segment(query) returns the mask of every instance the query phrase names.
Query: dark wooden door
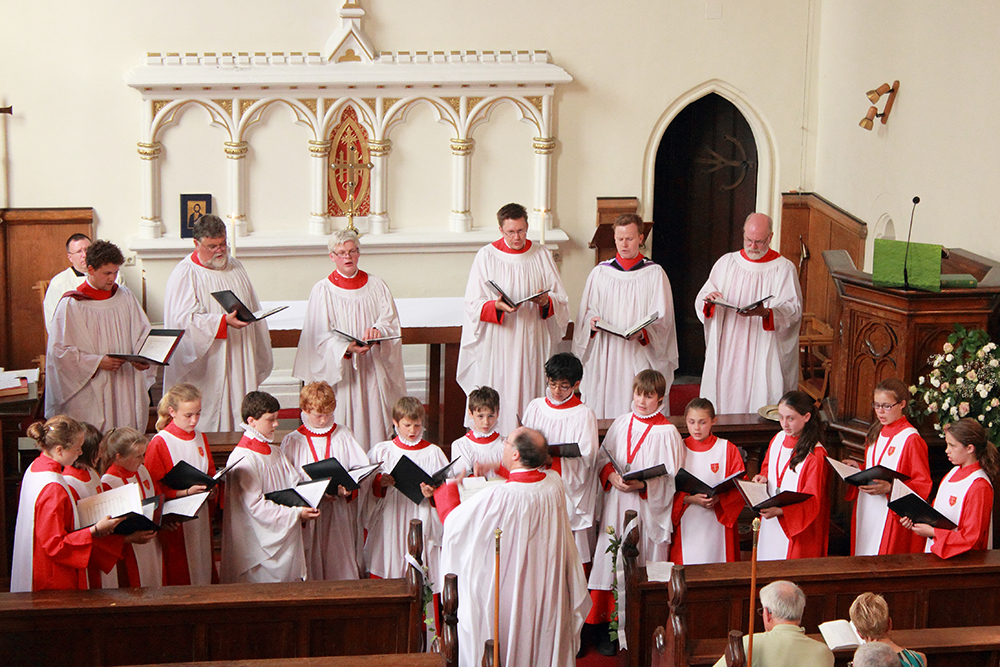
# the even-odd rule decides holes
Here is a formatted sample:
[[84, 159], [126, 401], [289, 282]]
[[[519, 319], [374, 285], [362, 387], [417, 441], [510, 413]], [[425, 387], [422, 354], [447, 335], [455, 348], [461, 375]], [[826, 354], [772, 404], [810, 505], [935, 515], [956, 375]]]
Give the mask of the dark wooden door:
[[680, 362], [678, 374], [700, 376], [703, 368], [705, 348], [703, 327], [696, 315], [694, 301], [719, 256], [742, 247], [742, 223], [755, 210], [757, 183], [757, 150], [749, 124], [732, 103], [715, 94], [710, 94], [687, 106], [670, 124], [662, 138], [656, 154], [653, 219], [655, 232], [652, 247], [652, 259], [660, 264], [669, 276], [673, 293]]

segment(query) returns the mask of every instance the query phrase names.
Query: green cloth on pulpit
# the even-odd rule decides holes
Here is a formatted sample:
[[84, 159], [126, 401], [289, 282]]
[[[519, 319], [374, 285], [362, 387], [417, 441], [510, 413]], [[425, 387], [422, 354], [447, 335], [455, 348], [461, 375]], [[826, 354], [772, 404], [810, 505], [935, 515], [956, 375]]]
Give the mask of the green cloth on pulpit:
[[[907, 253], [907, 242], [885, 239], [876, 239], [874, 243], [873, 266], [873, 283], [879, 287], [907, 288], [940, 293], [941, 287], [941, 259], [942, 245], [911, 242]], [[904, 257], [905, 257], [908, 280], [904, 281]]]

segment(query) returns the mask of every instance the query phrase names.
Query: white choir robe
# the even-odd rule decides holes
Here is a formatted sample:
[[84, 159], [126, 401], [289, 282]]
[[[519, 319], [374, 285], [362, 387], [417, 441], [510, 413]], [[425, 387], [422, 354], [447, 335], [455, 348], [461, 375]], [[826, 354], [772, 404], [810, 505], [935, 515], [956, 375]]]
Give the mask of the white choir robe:
[[[708, 280], [699, 292], [695, 302], [696, 313], [705, 326], [706, 348], [704, 371], [702, 375], [701, 396], [711, 400], [719, 414], [751, 413], [766, 405], [776, 404], [783, 394], [797, 387], [799, 370], [798, 337], [802, 311], [801, 291], [794, 264], [771, 249], [761, 261], [751, 261], [741, 251], [727, 254], [720, 258], [713, 267]], [[725, 301], [742, 307], [767, 296], [774, 296], [763, 305], [772, 311], [773, 330], [765, 330], [765, 318], [740, 316], [734, 310], [719, 306], [711, 307], [712, 315], [706, 317], [704, 297], [714, 291], [721, 292]]]
[[[580, 389], [583, 401], [593, 409], [598, 419], [613, 419], [631, 409], [631, 388], [634, 377], [643, 370], [654, 369], [665, 375], [667, 396], [678, 364], [678, 356], [671, 286], [663, 269], [651, 260], [643, 259], [630, 270], [626, 271], [613, 259], [600, 264], [591, 271], [584, 288], [573, 340], [573, 351], [585, 366]], [[593, 332], [589, 324], [594, 317], [598, 317], [621, 329], [627, 329], [644, 320], [655, 312], [659, 312], [660, 318], [645, 328], [646, 345], [641, 344], [637, 336], [628, 341], [618, 336], [601, 331]], [[669, 401], [664, 401], [664, 412], [669, 414]]]
[[[115, 427], [131, 427], [145, 433], [149, 416], [149, 389], [155, 381], [156, 367], [140, 372], [127, 362], [117, 371], [100, 370], [99, 365], [106, 354], [113, 353], [131, 354], [138, 350], [150, 329], [149, 321], [132, 293], [125, 286], [115, 286], [109, 299], [88, 299], [62, 298], [57, 305], [49, 337], [46, 358], [45, 414], [47, 418], [63, 413], [79, 421], [91, 423], [103, 432]], [[87, 286], [89, 294], [99, 292]]]
[[949, 558], [967, 551], [992, 549], [992, 529], [993, 487], [988, 476], [977, 462], [968, 466], [954, 467], [941, 481], [933, 505], [936, 510], [958, 526], [955, 530], [934, 529], [934, 537], [927, 538], [925, 552], [935, 554], [942, 558]]
[[457, 574], [460, 599], [471, 602], [459, 606], [459, 665], [478, 667], [486, 639], [493, 637], [495, 529], [500, 527], [500, 659], [504, 667], [574, 666], [581, 628], [591, 605], [582, 568], [563, 506], [565, 493], [557, 473], [523, 469], [512, 472], [508, 483], [481, 491], [445, 516], [441, 572]]
[[77, 289], [86, 279], [86, 275], [77, 273], [71, 265], [50, 279], [43, 301], [43, 312], [47, 329], [51, 336], [51, 324], [54, 318], [55, 310], [59, 301], [65, 293]]
[[[139, 582], [130, 579], [130, 584], [134, 587], [162, 587], [163, 565], [161, 545], [155, 538], [145, 544], [131, 544], [138, 572]], [[132, 483], [138, 484], [143, 500], [157, 495], [150, 474], [144, 465], [140, 465], [136, 472], [129, 472], [113, 463], [102, 477], [102, 483], [110, 490]], [[118, 588], [119, 584], [116, 569], [102, 575], [102, 588]], [[126, 558], [128, 550], [126, 546]]]
[[[497, 247], [506, 242], [500, 240], [477, 251], [466, 288], [462, 335], [456, 379], [467, 395], [476, 388], [490, 385], [500, 394], [500, 415], [497, 427], [501, 433], [511, 433], [517, 426], [517, 415], [522, 413], [531, 399], [544, 394], [543, 367], [554, 345], [563, 338], [569, 320], [568, 299], [555, 263], [548, 249], [528, 241], [523, 252], [507, 252]], [[542, 320], [541, 307], [531, 302], [523, 303], [516, 312], [504, 314], [500, 324], [482, 319], [484, 305], [489, 304], [486, 317], [495, 315], [492, 303], [499, 297], [488, 284], [493, 279], [511, 298], [520, 299], [550, 288], [550, 317]]]
[[[338, 495], [333, 498], [325, 497], [320, 504], [321, 517], [303, 525], [303, 543], [309, 580], [336, 580], [359, 579], [363, 566], [363, 545], [358, 508], [361, 502], [360, 491], [370, 491], [370, 483], [364, 483], [361, 488], [346, 499]], [[305, 465], [333, 457], [347, 470], [369, 464], [368, 456], [344, 425], [332, 424], [324, 433], [313, 432], [304, 425], [285, 436], [281, 444], [282, 452], [300, 471], [304, 479], [309, 477], [301, 468]]]
[[[194, 519], [183, 523], [174, 531], [161, 531], [157, 537], [164, 552], [164, 585], [208, 585], [213, 583], [214, 566], [212, 546], [210, 501], [205, 501]], [[184, 461], [205, 474], [213, 476], [216, 471], [206, 436], [199, 431], [185, 432], [172, 421], [151, 440], [145, 456], [145, 464], [152, 477], [158, 493], [162, 493], [167, 499], [175, 498], [178, 491], [160, 484], [160, 480], [177, 464]]]
[[[337, 403], [334, 413], [335, 420], [347, 427], [364, 450], [392, 435], [392, 406], [406, 392], [400, 340], [384, 341], [375, 345], [365, 354], [352, 354], [349, 359], [344, 357], [350, 341], [333, 332], [335, 328], [362, 339], [368, 328], [377, 328], [382, 336], [400, 336], [401, 330], [393, 298], [386, 284], [379, 278], [360, 271], [352, 279], [345, 280], [336, 273], [316, 283], [311, 291], [293, 368], [293, 376], [305, 382], [326, 381], [335, 389]], [[360, 284], [362, 275], [367, 280], [358, 288], [346, 288], [333, 284], [332, 278], [345, 285]]]
[[[674, 479], [678, 470], [684, 465], [684, 447], [678, 430], [659, 412], [644, 418], [630, 412], [617, 418], [608, 430], [603, 444], [621, 467], [629, 466], [633, 472], [663, 463], [668, 475], [648, 480], [644, 498], [641, 492], [620, 492], [606, 480], [613, 470], [606, 453], [602, 450], [598, 453], [597, 466], [604, 491], [604, 503], [597, 533], [597, 541], [588, 585], [591, 590], [612, 590], [611, 554], [607, 552], [610, 537], [606, 531], [609, 526], [613, 527], [617, 537], [624, 538], [624, 517], [627, 510], [636, 510], [641, 528], [641, 543], [639, 547], [639, 566], [644, 566], [647, 561], [667, 561], [669, 554], [669, 546], [672, 530], [672, 505], [675, 492]], [[622, 648], [627, 649], [625, 638], [625, 609], [624, 558], [617, 558], [617, 579], [619, 594], [619, 640]], [[634, 451], [648, 425], [653, 425], [628, 464], [629, 427], [633, 421], [631, 447]]]
[[502, 464], [503, 439], [497, 431], [487, 434], [478, 434], [471, 430], [463, 436], [453, 441], [451, 446], [452, 460], [462, 459], [453, 465], [449, 473], [449, 477], [455, 477], [474, 474], [474, 468], [477, 463], [495, 469], [486, 475], [489, 480], [498, 477], [497, 471]]
[[238, 260], [230, 257], [225, 269], [215, 270], [204, 267], [193, 261], [193, 254], [184, 258], [171, 273], [166, 284], [164, 308], [165, 327], [185, 331], [164, 373], [164, 386], [169, 387], [181, 382], [188, 382], [199, 388], [203, 396], [199, 428], [205, 432], [234, 431], [240, 422], [240, 409], [244, 395], [256, 389], [271, 373], [273, 361], [269, 335], [266, 321], [255, 322], [242, 329], [226, 328], [226, 338], [216, 338], [225, 311], [210, 293], [229, 289], [252, 311], [258, 311], [261, 306], [246, 271]]
[[543, 434], [549, 444], [578, 443], [581, 453], [579, 458], [554, 458], [552, 467], [561, 476], [566, 493], [566, 507], [578, 549], [583, 563], [590, 563], [593, 550], [591, 538], [598, 487], [598, 481], [595, 467], [599, 448], [597, 420], [592, 410], [574, 395], [561, 404], [554, 403], [548, 397], [535, 399], [528, 406], [522, 418], [524, 426], [534, 429]]
[[381, 473], [389, 474], [402, 456], [406, 456], [431, 476], [449, 462], [440, 447], [424, 440], [408, 446], [398, 438], [378, 443], [369, 450], [368, 455], [370, 463], [382, 463], [381, 472], [377, 473], [370, 492], [365, 495], [363, 512], [367, 538], [364, 546], [365, 562], [369, 572], [379, 578], [402, 578], [410, 566], [406, 561], [409, 524], [412, 519], [422, 520], [424, 549], [423, 562], [429, 573], [429, 581], [435, 593], [440, 593], [439, 565], [441, 538], [441, 519], [428, 499], [424, 498], [418, 505], [392, 486], [384, 489], [384, 497], [378, 496]]

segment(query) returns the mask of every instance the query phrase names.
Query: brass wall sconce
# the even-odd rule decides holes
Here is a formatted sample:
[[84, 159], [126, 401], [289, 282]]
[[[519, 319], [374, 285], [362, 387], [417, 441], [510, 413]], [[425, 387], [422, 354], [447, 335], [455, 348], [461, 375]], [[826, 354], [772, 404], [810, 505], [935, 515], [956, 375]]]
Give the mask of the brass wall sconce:
[[[891, 87], [887, 82], [875, 89], [868, 91], [866, 95], [872, 103], [868, 110], [865, 117], [860, 121], [859, 125], [864, 129], [869, 131], [873, 130], [874, 120], [879, 117], [883, 125], [887, 123], [888, 117], [893, 105], [895, 96], [899, 88], [899, 81], [895, 80]], [[887, 96], [883, 112], [879, 113], [877, 106], [875, 106], [883, 96]]]

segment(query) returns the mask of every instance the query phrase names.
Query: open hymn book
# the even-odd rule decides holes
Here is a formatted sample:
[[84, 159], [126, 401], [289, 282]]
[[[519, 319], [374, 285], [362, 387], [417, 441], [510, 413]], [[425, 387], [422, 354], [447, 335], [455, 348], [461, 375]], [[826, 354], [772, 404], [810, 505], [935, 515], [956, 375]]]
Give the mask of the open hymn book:
[[363, 347], [367, 347], [380, 342], [401, 339], [402, 335], [379, 337], [367, 340], [359, 338], [335, 328], [334, 327], [333, 332], [358, 345]]
[[140, 531], [159, 529], [163, 504], [163, 495], [157, 495], [143, 501], [141, 489], [137, 483], [129, 483], [117, 488], [102, 492], [80, 500], [76, 505], [81, 528], [86, 528], [94, 525], [102, 519], [109, 516], [113, 518], [126, 517], [113, 531], [117, 534], [126, 535]]
[[204, 485], [210, 490], [217, 484], [226, 473], [243, 460], [243, 456], [234, 462], [221, 469], [211, 476], [199, 470], [186, 461], [182, 460], [175, 464], [173, 468], [161, 478], [160, 483], [174, 490], [184, 490], [196, 485]]
[[512, 308], [515, 308], [528, 301], [551, 291], [550, 289], [545, 289], [525, 298], [519, 300], [515, 300], [504, 291], [497, 283], [490, 279], [488, 283], [498, 294], [501, 300]]
[[291, 507], [310, 507], [316, 510], [322, 500], [328, 485], [329, 479], [318, 479], [320, 480], [304, 481], [291, 488], [273, 491], [263, 495], [265, 499], [280, 505]]
[[133, 354], [108, 354], [107, 356], [125, 361], [151, 364], [163, 366], [167, 365], [170, 358], [184, 333], [184, 329], [151, 329], [139, 349]]
[[865, 643], [858, 633], [853, 623], [843, 619], [838, 619], [820, 624], [818, 628], [825, 642], [831, 650], [835, 650], [856, 648]]
[[741, 307], [730, 303], [722, 299], [717, 299], [713, 301], [707, 301], [708, 303], [732, 309], [742, 314], [749, 312], [762, 305], [769, 299], [773, 298], [773, 295], [769, 295], [759, 300], [747, 305]]
[[303, 466], [303, 470], [313, 479], [329, 479], [329, 484], [325, 493], [336, 495], [338, 491], [338, 486], [343, 486], [348, 491], [358, 490], [362, 481], [374, 473], [381, 467], [380, 462], [347, 470], [336, 458], [332, 457]]
[[888, 504], [889, 509], [901, 516], [909, 518], [915, 523], [921, 523], [930, 525], [935, 528], [939, 528], [947, 530], [954, 530], [958, 526], [935, 509], [914, 491], [905, 484], [899, 480], [894, 480]]
[[736, 479], [746, 473], [742, 470], [726, 478], [714, 486], [708, 484], [692, 474], [682, 467], [678, 472], [675, 479], [675, 487], [677, 491], [687, 493], [691, 495], [703, 494], [711, 498], [734, 487]]
[[618, 336], [628, 340], [640, 332], [640, 331], [659, 319], [659, 312], [654, 312], [644, 320], [627, 329], [621, 329], [614, 326], [603, 319], [599, 319], [594, 326], [598, 329]]
[[738, 479], [734, 482], [750, 508], [757, 511], [769, 508], [783, 507], [800, 503], [812, 497], [812, 494], [785, 490], [771, 497], [768, 491], [768, 485], [764, 483], [757, 483]]
[[642, 469], [632, 470], [630, 463], [623, 466], [618, 464], [607, 449], [602, 443], [601, 447], [604, 451], [614, 469], [624, 481], [643, 481], [663, 476], [667, 476], [668, 474], [665, 464], [659, 464]]
[[263, 319], [278, 312], [285, 310], [288, 306], [281, 306], [267, 310], [260, 310], [252, 313], [247, 306], [230, 290], [223, 290], [210, 293], [227, 313], [235, 311], [238, 319], [243, 322], [255, 322]]
[[828, 456], [827, 461], [837, 474], [847, 483], [856, 486], [866, 486], [877, 480], [892, 482], [895, 478], [903, 481], [910, 480], [909, 476], [886, 467], [878, 465], [862, 470], [850, 466]]

